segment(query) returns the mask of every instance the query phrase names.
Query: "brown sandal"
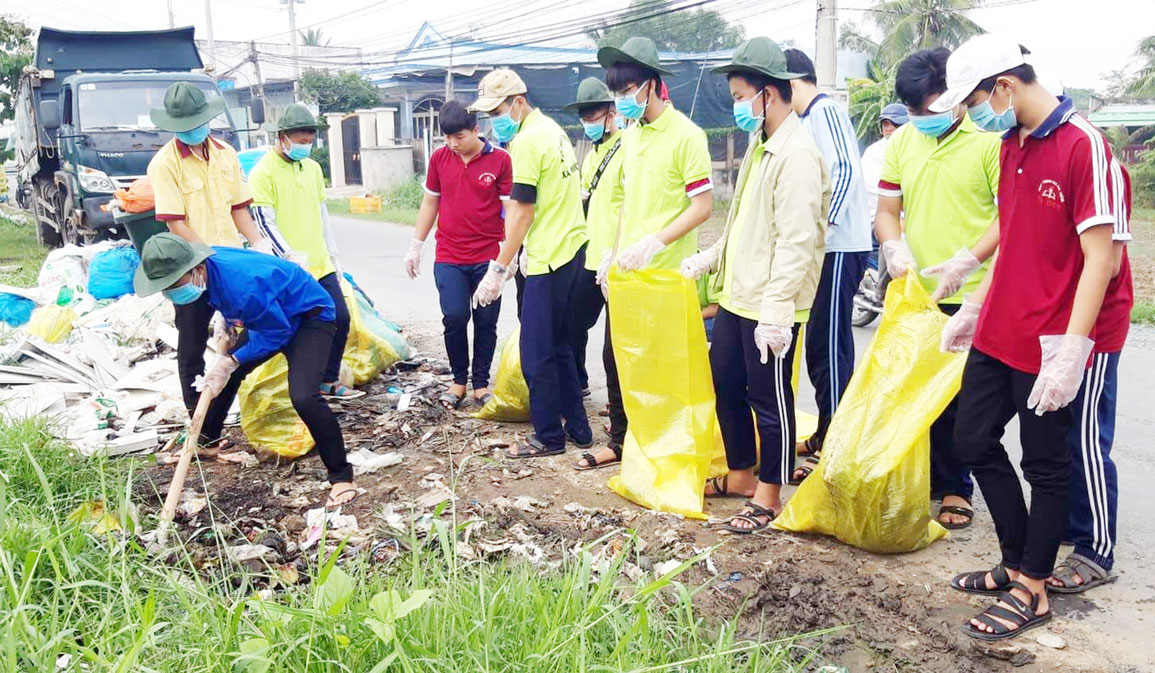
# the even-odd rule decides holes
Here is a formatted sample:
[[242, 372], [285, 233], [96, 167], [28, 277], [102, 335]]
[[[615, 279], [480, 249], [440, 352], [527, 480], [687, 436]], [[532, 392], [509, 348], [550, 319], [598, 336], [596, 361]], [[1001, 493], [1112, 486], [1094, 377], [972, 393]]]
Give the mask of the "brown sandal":
[[[597, 461], [594, 453], [586, 452], [581, 455], [579, 462], [574, 464], [574, 469], [580, 471], [585, 471], [603, 468], [621, 463], [622, 451], [621, 446], [610, 443], [608, 448], [615, 453], [615, 458], [600, 462]], [[584, 465], [581, 464], [584, 460]]]

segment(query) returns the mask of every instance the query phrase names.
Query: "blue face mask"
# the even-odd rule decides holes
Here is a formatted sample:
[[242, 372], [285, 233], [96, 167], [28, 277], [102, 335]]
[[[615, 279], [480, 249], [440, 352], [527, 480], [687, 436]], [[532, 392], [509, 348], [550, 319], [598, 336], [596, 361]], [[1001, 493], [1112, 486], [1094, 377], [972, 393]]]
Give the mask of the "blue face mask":
[[309, 156], [312, 149], [312, 144], [304, 144], [290, 143], [290, 147], [286, 154], [289, 159], [293, 161], [300, 161]]
[[501, 143], [508, 143], [513, 139], [517, 132], [520, 124], [514, 121], [509, 113], [499, 116], [491, 117], [490, 121], [494, 136], [497, 141]]
[[175, 133], [176, 138], [186, 145], [193, 146], [199, 145], [205, 141], [209, 134], [209, 128], [207, 123], [189, 131]]
[[[615, 99], [615, 106], [617, 110], [625, 119], [632, 120], [640, 119], [643, 115], [647, 106], [637, 100], [637, 93], [633, 95], [626, 95]], [[648, 93], [646, 97], [648, 100]]]
[[752, 110], [753, 99], [765, 92], [760, 92], [756, 96], [746, 101], [735, 101], [733, 104], [733, 114], [736, 125], [741, 130], [748, 133], [755, 131], [762, 125], [766, 113], [759, 117], [754, 116]]
[[605, 129], [605, 120], [598, 122], [582, 122], [583, 128], [586, 136], [595, 143], [599, 142], [604, 137]]
[[949, 110], [941, 113], [922, 116], [918, 115], [909, 115], [910, 123], [920, 132], [933, 138], [938, 138], [948, 131], [955, 123], [956, 119], [953, 110]]
[[185, 305], [190, 304], [198, 300], [205, 291], [205, 286], [190, 282], [181, 286], [164, 290], [163, 294], [176, 305]]
[[994, 112], [990, 99], [968, 109], [968, 115], [980, 130], [991, 132], [1004, 132], [1017, 126], [1017, 117], [1013, 105], [1013, 96], [1008, 102], [1008, 108], [1002, 113]]

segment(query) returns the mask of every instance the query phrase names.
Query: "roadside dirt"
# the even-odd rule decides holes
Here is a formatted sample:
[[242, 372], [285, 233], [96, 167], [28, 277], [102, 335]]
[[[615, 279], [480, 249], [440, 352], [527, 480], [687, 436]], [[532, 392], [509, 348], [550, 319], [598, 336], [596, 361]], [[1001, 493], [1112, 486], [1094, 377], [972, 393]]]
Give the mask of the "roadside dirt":
[[[842, 629], [801, 644], [819, 650], [823, 664], [841, 666], [850, 671], [970, 673], [1010, 671], [1136, 673], [1147, 670], [1151, 647], [1140, 639], [1103, 640], [1078, 624], [1081, 617], [1098, 610], [1093, 601], [1075, 597], [1054, 601], [1057, 618], [1049, 630], [1066, 641], [1066, 649], [1056, 651], [1035, 642], [1040, 630], [1007, 645], [982, 648], [959, 631], [963, 620], [986, 606], [985, 598], [960, 595], [946, 586], [950, 574], [993, 565], [998, 553], [989, 517], [980, 505], [975, 527], [915, 554], [889, 557], [870, 554], [828, 539], [771, 532], [754, 536], [729, 536], [712, 525], [642, 510], [609, 491], [604, 485], [614, 470], [574, 471], [571, 466], [581, 452], [573, 448], [565, 455], [528, 461], [507, 460], [500, 455], [529, 426], [476, 421], [464, 410], [452, 415], [419, 394], [405, 413], [386, 406], [388, 386], [439, 390], [443, 379], [428, 371], [388, 372], [365, 388], [369, 396], [343, 405], [342, 422], [350, 452], [365, 447], [379, 453], [400, 452], [403, 462], [357, 478], [357, 485], [366, 491], [341, 513], [356, 515], [359, 529], [346, 552], [386, 559], [404, 544], [411, 515], [420, 531], [437, 512], [447, 519], [453, 512], [441, 503], [452, 498], [458, 523], [474, 518], [487, 523], [471, 529], [463, 554], [517, 554], [538, 562], [558, 560], [576, 546], [620, 529], [631, 529], [643, 543], [630, 569], [641, 573], [670, 560], [683, 561], [717, 544], [708, 561], [696, 564], [682, 580], [710, 586], [695, 598], [700, 613], [709, 619], [741, 615], [745, 637], [766, 638], [832, 628]], [[277, 549], [275, 566], [282, 575], [302, 576], [306, 557], [297, 547], [307, 535], [307, 512], [324, 504], [327, 487], [319, 458], [308, 456], [295, 461], [265, 459], [254, 467], [208, 461], [193, 467], [186, 488], [208, 498], [210, 505], [193, 517], [178, 516], [181, 531], [207, 564], [224, 555], [212, 534], [212, 514], [230, 545], [262, 542]], [[157, 465], [144, 472], [136, 490], [146, 504], [157, 508], [171, 478], [171, 468]], [[742, 500], [709, 500], [708, 512], [719, 519], [738, 510]], [[424, 353], [438, 353], [433, 329], [407, 336]], [[602, 421], [590, 405], [591, 422], [600, 427]], [[249, 569], [261, 570], [263, 561], [248, 562]], [[243, 445], [238, 428], [231, 435]]]

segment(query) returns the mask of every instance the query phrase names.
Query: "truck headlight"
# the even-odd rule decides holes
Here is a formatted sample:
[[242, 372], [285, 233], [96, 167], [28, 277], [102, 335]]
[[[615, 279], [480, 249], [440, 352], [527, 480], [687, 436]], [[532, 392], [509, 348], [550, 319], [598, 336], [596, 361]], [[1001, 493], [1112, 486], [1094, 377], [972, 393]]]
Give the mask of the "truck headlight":
[[101, 192], [112, 193], [118, 188], [111, 178], [104, 172], [84, 166], [78, 166], [78, 176], [80, 185], [83, 190], [90, 192]]

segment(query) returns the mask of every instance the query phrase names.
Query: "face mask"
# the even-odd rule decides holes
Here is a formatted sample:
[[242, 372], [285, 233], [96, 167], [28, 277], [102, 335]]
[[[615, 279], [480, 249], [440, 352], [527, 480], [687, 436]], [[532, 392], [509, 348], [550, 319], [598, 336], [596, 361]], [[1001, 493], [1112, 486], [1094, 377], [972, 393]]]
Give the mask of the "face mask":
[[288, 158], [293, 161], [300, 161], [310, 155], [312, 147], [312, 144], [300, 144], [289, 142], [289, 148], [285, 153]]
[[186, 145], [191, 146], [199, 145], [205, 141], [209, 134], [209, 130], [208, 123], [188, 131], [175, 133], [176, 138]]
[[615, 99], [615, 106], [618, 112], [626, 119], [631, 120], [635, 120], [639, 119], [643, 116], [646, 105], [637, 101], [637, 94], [633, 95], [626, 95]]
[[583, 128], [586, 136], [595, 143], [599, 142], [603, 138], [605, 131], [605, 121], [603, 120], [599, 122], [582, 122]]
[[910, 115], [910, 123], [920, 132], [933, 138], [939, 137], [949, 130], [954, 124], [956, 120], [953, 110], [949, 110], [944, 112], [936, 114], [922, 116], [916, 115]]
[[765, 115], [765, 110], [762, 116], [757, 117], [753, 116], [752, 109], [753, 100], [764, 92], [760, 92], [756, 96], [746, 101], [735, 101], [733, 105], [733, 114], [736, 125], [741, 130], [748, 133], [755, 131], [762, 125]]
[[198, 285], [193, 282], [189, 282], [184, 285], [174, 288], [164, 290], [163, 293], [169, 300], [178, 305], [185, 305], [190, 304], [198, 300], [205, 291], [204, 285]]
[[490, 121], [494, 136], [497, 141], [503, 143], [508, 143], [513, 139], [517, 132], [519, 127], [519, 123], [514, 121], [511, 116], [511, 112], [506, 114], [490, 118]]
[[1013, 105], [1013, 95], [1009, 101], [1007, 109], [1002, 113], [995, 113], [991, 104], [990, 98], [982, 103], [968, 109], [968, 115], [978, 128], [984, 131], [993, 132], [1004, 132], [1017, 126], [1017, 119]]

